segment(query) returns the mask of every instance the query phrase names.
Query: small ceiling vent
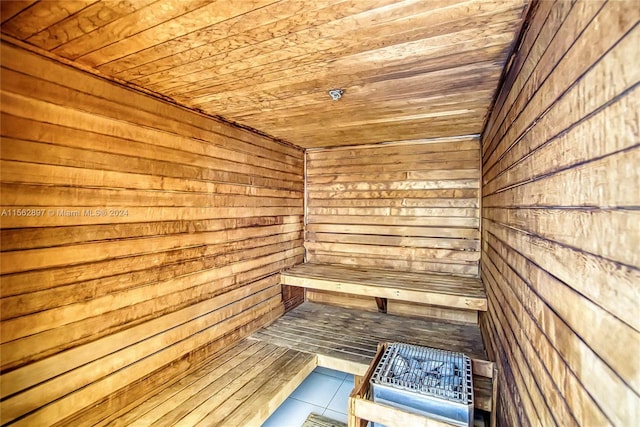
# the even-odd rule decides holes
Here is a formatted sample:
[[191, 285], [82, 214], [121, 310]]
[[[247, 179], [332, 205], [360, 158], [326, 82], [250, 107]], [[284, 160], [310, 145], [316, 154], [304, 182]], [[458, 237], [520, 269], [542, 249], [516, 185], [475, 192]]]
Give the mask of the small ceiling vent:
[[332, 89], [328, 91], [329, 96], [331, 97], [333, 101], [338, 101], [342, 96], [344, 92], [344, 90], [340, 89]]

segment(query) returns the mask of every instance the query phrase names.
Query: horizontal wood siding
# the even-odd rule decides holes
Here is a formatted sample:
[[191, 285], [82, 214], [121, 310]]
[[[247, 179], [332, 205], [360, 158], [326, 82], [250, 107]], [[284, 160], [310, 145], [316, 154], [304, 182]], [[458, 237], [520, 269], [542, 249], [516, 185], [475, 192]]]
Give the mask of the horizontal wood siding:
[[[449, 320], [454, 320], [460, 322], [473, 323], [478, 324], [478, 312], [474, 310], [469, 310], [457, 309], [449, 307], [445, 308], [426, 304], [409, 303], [404, 301], [392, 300], [388, 300], [387, 305], [387, 313], [407, 317]], [[311, 289], [306, 289], [306, 296], [307, 300], [313, 302], [347, 308], [353, 308], [361, 310], [378, 312], [378, 307], [374, 298], [365, 296]]]
[[435, 272], [477, 276], [479, 257], [479, 139], [466, 138], [427, 143], [412, 142], [393, 145], [317, 150], [307, 151], [307, 190], [308, 194], [306, 247], [308, 261], [313, 262], [350, 265], [422, 272]]
[[489, 312], [480, 316], [489, 351], [498, 362], [502, 380], [499, 413], [504, 425], [621, 425], [636, 425], [640, 416], [640, 318], [637, 311], [640, 298], [640, 195], [639, 80], [640, 10], [636, 1], [539, 2], [525, 32], [483, 134], [482, 275], [489, 301]]
[[[0, 411], [3, 423], [22, 425], [52, 424], [98, 402], [104, 404], [102, 417], [128, 404], [144, 387], [130, 386], [178, 358], [216, 350], [215, 341], [229, 343], [269, 322], [284, 311], [278, 271], [303, 261], [303, 151], [154, 99], [7, 44], [2, 44], [1, 250], [1, 394]], [[104, 399], [127, 385], [130, 395]], [[182, 369], [180, 363], [167, 371], [175, 375]]]

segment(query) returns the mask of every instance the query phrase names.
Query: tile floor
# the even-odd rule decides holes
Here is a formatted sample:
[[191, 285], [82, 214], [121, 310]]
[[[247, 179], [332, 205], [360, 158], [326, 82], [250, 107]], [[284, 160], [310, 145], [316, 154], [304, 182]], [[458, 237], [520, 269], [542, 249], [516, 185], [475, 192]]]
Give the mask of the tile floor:
[[354, 385], [354, 377], [350, 374], [321, 367], [317, 367], [271, 416], [261, 427], [300, 427], [306, 419], [309, 414], [313, 412], [346, 423], [347, 417], [348, 397]]

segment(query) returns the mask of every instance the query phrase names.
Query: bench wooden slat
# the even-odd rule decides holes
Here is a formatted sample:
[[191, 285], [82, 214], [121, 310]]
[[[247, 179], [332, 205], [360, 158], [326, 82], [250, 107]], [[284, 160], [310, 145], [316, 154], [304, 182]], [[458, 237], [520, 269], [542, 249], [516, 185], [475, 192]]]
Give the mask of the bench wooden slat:
[[[296, 353], [289, 353], [280, 348], [275, 349], [268, 349], [257, 359], [251, 359], [237, 366], [237, 370], [240, 375], [236, 376], [234, 371], [231, 375], [225, 375], [217, 380], [214, 386], [193, 397], [200, 401], [196, 407], [188, 407], [188, 415], [180, 418], [175, 424], [180, 426], [211, 425], [216, 425], [236, 408], [242, 404], [250, 394], [251, 390], [256, 389], [264, 382], [263, 375], [266, 371], [273, 374], [290, 362], [294, 357]], [[167, 426], [174, 425], [173, 421], [160, 423], [159, 426]]]
[[286, 285], [384, 298], [456, 308], [483, 311], [487, 311], [487, 301], [485, 291], [480, 279], [467, 277], [438, 274], [408, 272], [358, 268], [354, 267], [323, 264], [306, 263], [297, 265], [281, 274], [281, 283]]
[[216, 378], [231, 370], [234, 366], [242, 363], [267, 346], [266, 344], [248, 340], [243, 340], [192, 373], [149, 397], [145, 401], [131, 409], [106, 425], [110, 427], [121, 426], [143, 425], [145, 423], [149, 425], [172, 412], [180, 402], [184, 402], [190, 399], [197, 393], [204, 390]]
[[223, 353], [215, 356], [207, 364], [196, 369], [176, 382], [160, 389], [146, 401], [122, 414], [109, 425], [114, 426], [120, 425], [135, 426], [254, 425], [261, 425], [317, 365], [315, 355], [268, 343], [245, 339], [232, 346]]
[[[275, 373], [270, 369], [262, 374], [264, 380], [261, 386], [255, 390], [251, 389], [251, 396], [240, 405], [236, 406], [230, 414], [219, 423], [223, 426], [246, 426], [261, 425], [265, 421], [311, 372], [316, 366], [316, 357], [313, 358], [313, 365], [310, 365], [308, 355], [296, 352], [291, 361]], [[202, 427], [213, 425], [206, 419], [198, 425]]]

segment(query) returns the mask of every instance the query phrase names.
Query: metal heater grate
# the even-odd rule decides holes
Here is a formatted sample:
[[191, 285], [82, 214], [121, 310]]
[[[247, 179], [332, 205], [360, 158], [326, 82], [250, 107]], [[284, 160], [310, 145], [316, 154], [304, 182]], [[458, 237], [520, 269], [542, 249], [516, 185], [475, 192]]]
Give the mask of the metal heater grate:
[[393, 343], [388, 345], [371, 379], [374, 399], [401, 406], [415, 409], [419, 412], [431, 415], [461, 425], [470, 425], [473, 420], [473, 390], [471, 361], [465, 354], [400, 343]]

